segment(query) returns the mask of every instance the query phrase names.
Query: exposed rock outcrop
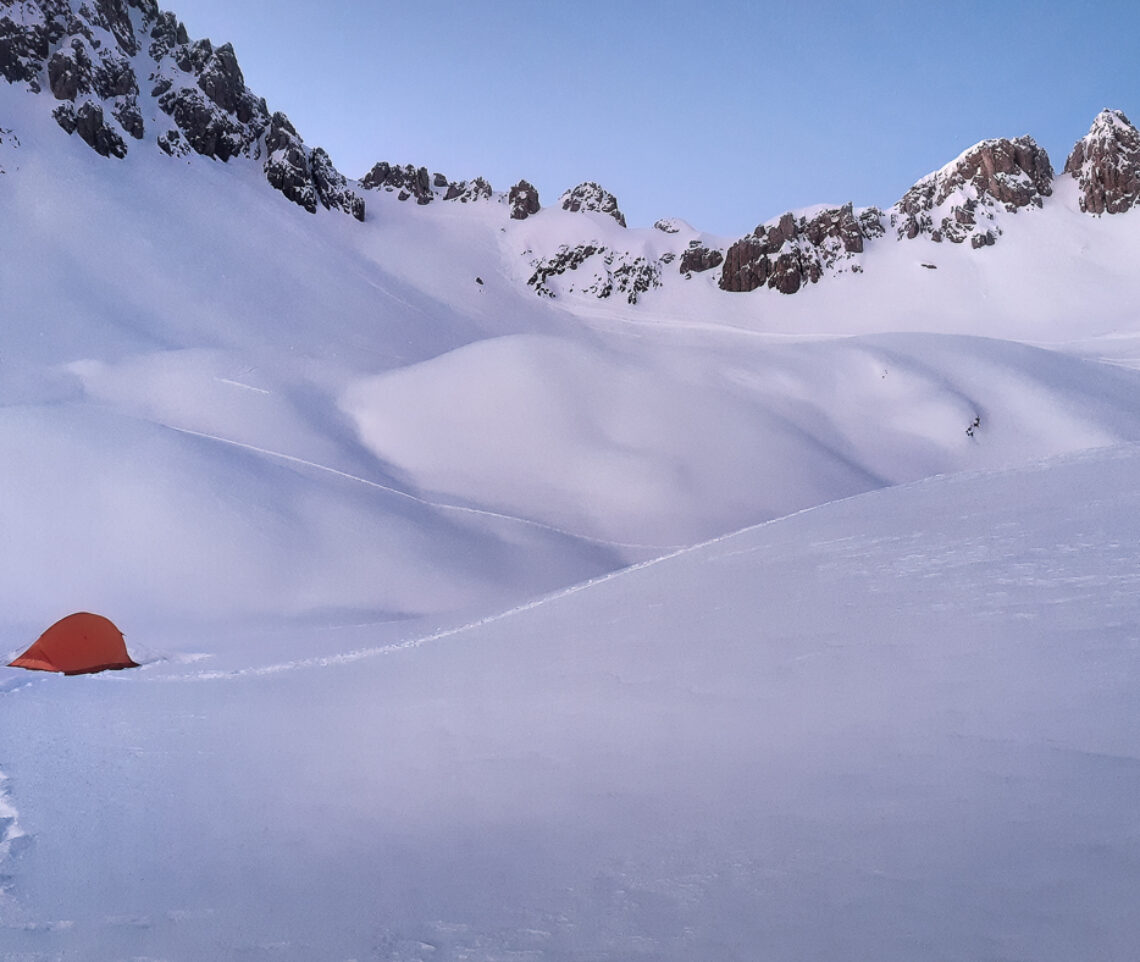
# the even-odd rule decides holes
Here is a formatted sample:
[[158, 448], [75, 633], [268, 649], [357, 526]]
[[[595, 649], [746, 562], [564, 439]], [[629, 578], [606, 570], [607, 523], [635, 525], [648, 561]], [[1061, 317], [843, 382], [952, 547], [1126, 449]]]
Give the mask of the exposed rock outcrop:
[[619, 208], [616, 197], [594, 182], [585, 182], [564, 193], [559, 200], [559, 204], [563, 210], [575, 212], [590, 211], [606, 214], [614, 218], [622, 227], [626, 227], [626, 220]]
[[[907, 191], [890, 212], [890, 220], [900, 238], [912, 239], [924, 234], [937, 242], [944, 240], [960, 244], [970, 238], [973, 247], [986, 246], [1001, 231], [994, 221], [996, 211], [1014, 212], [1027, 207], [1041, 207], [1044, 198], [1052, 194], [1053, 170], [1047, 154], [1030, 136], [1013, 139], [988, 139], [971, 148], [950, 164], [922, 179]], [[973, 236], [990, 234], [990, 240], [976, 243]]]
[[721, 289], [733, 292], [748, 292], [765, 285], [786, 294], [795, 293], [806, 283], [817, 283], [826, 271], [837, 273], [845, 269], [858, 273], [862, 267], [852, 258], [864, 250], [864, 240], [883, 235], [882, 214], [877, 208], [866, 208], [856, 212], [850, 203], [839, 208], [826, 208], [810, 217], [786, 213], [776, 222], [758, 226], [754, 232], [730, 246], [724, 256], [724, 265], [719, 283]]
[[573, 281], [568, 282], [565, 288], [568, 293], [578, 292], [604, 299], [621, 294], [629, 304], [636, 304], [642, 294], [653, 288], [661, 286], [662, 263], [626, 251], [620, 252], [596, 243], [573, 246], [562, 245], [552, 257], [532, 261], [534, 272], [527, 282], [541, 296], [552, 298], [557, 295], [548, 282], [554, 277], [571, 272], [579, 272]]
[[320, 201], [326, 209], [344, 211], [359, 221], [364, 221], [366, 208], [365, 201], [349, 187], [347, 178], [337, 170], [327, 152], [323, 148], [315, 147], [310, 154], [310, 175]]
[[724, 255], [722, 251], [701, 245], [699, 241], [693, 241], [680, 257], [679, 270], [682, 275], [689, 275], [714, 269], [722, 264], [724, 260]]
[[525, 180], [521, 180], [509, 189], [508, 200], [510, 208], [510, 218], [517, 220], [522, 220], [537, 213], [540, 209], [538, 189]]
[[1125, 212], [1140, 203], [1140, 134], [1121, 111], [1106, 109], [1097, 116], [1088, 134], [1076, 143], [1065, 164], [1064, 171], [1078, 181], [1080, 192], [1079, 203], [1082, 211], [1092, 214], [1113, 214]]
[[265, 139], [267, 154], [264, 167], [268, 181], [289, 199], [311, 212], [316, 212], [319, 205], [329, 209], [341, 210], [362, 221], [365, 215], [365, 202], [349, 188], [346, 178], [336, 170], [326, 152], [318, 147], [308, 153], [287, 116], [279, 112], [272, 115]]
[[[266, 179], [292, 200], [311, 211], [322, 205], [363, 218], [363, 200], [354, 194], [323, 152], [310, 151], [282, 115], [271, 115], [264, 100], [249, 91], [231, 44], [216, 47], [208, 40], [192, 41], [174, 14], [160, 12], [156, 0], [25, 0], [18, 4], [6, 4], [0, 20], [0, 74], [11, 83], [24, 82], [34, 94], [47, 89], [59, 104], [51, 112], [64, 131], [76, 134], [104, 157], [126, 157], [128, 139], [143, 140], [149, 128], [157, 146], [174, 157], [194, 153], [224, 161], [237, 157], [263, 161]], [[145, 95], [140, 89], [140, 75], [149, 83]]]
[[38, 93], [42, 88], [40, 77], [54, 46], [58, 44], [67, 33], [71, 13], [69, 0], [42, 0], [35, 7], [7, 8], [0, 17], [0, 74], [11, 83], [26, 82], [32, 91]]
[[426, 205], [434, 200], [459, 201], [463, 203], [490, 198], [493, 193], [491, 186], [483, 177], [477, 177], [469, 181], [451, 182], [441, 173], [429, 174], [427, 168], [410, 165], [401, 166], [379, 161], [360, 181], [360, 186], [367, 190], [382, 190], [390, 193], [395, 192], [400, 202], [415, 198], [418, 205]]
[[127, 155], [127, 147], [122, 137], [111, 127], [106, 124], [102, 106], [91, 101], [84, 101], [77, 110], [70, 104], [64, 104], [54, 110], [53, 115], [62, 128], [69, 133], [75, 133], [101, 156], [123, 158]]
[[[385, 190], [391, 192], [399, 192], [399, 200], [406, 200], [414, 197], [417, 203], [422, 205], [430, 203], [434, 199], [433, 184], [426, 167], [416, 167], [412, 165], [400, 166], [378, 161], [360, 181], [360, 186], [367, 190]], [[444, 187], [448, 182], [444, 178]], [[436, 175], [437, 180], [442, 175]]]
[[469, 181], [462, 181], [450, 183], [444, 195], [443, 199], [447, 201], [457, 201], [464, 203], [481, 200], [490, 199], [494, 193], [491, 186], [483, 177], [477, 177]]

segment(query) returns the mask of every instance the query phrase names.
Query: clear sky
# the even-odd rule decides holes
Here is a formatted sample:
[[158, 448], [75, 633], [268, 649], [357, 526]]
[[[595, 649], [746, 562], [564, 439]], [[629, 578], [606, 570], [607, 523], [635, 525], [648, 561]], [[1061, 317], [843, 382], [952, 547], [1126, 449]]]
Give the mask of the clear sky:
[[1140, 123], [1140, 4], [956, 0], [952, 3], [729, 0], [495, 0], [403, 0], [161, 0], [184, 20], [192, 37], [233, 42], [249, 86], [292, 119], [307, 144], [326, 147], [343, 173], [359, 178], [376, 160], [423, 165], [457, 180], [482, 174], [499, 190], [525, 177], [538, 187], [544, 205], [582, 180], [596, 180], [616, 194], [631, 226], [647, 226], [660, 216], [677, 216], [711, 232], [738, 236], [787, 209], [819, 203], [891, 204], [917, 179], [984, 137], [1032, 135], [1047, 149], [1057, 170], [1101, 107], [1116, 106]]

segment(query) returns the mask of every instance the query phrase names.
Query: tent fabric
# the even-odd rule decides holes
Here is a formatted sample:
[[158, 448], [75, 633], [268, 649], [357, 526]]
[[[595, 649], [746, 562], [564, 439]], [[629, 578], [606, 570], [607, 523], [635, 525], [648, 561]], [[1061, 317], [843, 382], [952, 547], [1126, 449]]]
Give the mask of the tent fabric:
[[138, 667], [128, 654], [123, 634], [110, 620], [102, 616], [85, 612], [80, 612], [65, 617], [51, 626], [20, 657], [9, 663], [10, 667], [57, 672], [71, 675]]

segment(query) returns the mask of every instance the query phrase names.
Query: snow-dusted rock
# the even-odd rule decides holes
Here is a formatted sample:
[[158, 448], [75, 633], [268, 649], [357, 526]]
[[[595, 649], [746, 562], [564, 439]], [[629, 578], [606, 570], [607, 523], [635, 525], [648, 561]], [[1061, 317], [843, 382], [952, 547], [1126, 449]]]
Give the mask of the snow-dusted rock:
[[267, 155], [264, 166], [267, 181], [289, 199], [311, 212], [315, 212], [318, 206], [343, 211], [362, 221], [365, 215], [365, 202], [348, 187], [347, 179], [333, 166], [327, 153], [319, 147], [308, 152], [288, 119], [283, 113], [276, 113], [271, 117], [269, 129], [265, 137]]
[[733, 292], [748, 292], [765, 285], [788, 294], [797, 292], [806, 282], [815, 283], [827, 272], [839, 272], [847, 266], [857, 273], [862, 267], [852, 257], [863, 252], [864, 240], [882, 235], [881, 212], [872, 207], [855, 211], [851, 203], [838, 208], [825, 208], [810, 216], [786, 213], [776, 221], [758, 226], [754, 232], [730, 246], [724, 257], [724, 266], [719, 284], [722, 290]]
[[[433, 190], [433, 182], [426, 167], [417, 167], [411, 164], [400, 166], [381, 161], [375, 164], [360, 181], [360, 186], [367, 190], [385, 190], [391, 192], [398, 192], [399, 200], [406, 200], [414, 197], [417, 203], [422, 205], [430, 203], [435, 197]], [[437, 173], [436, 178], [444, 181], [436, 186], [447, 186], [447, 180]]]
[[556, 292], [549, 282], [554, 278], [572, 271], [576, 277], [566, 282], [564, 289], [570, 293], [581, 293], [602, 299], [618, 295], [623, 296], [630, 305], [636, 304], [643, 293], [661, 286], [662, 265], [672, 259], [671, 255], [655, 260], [626, 251], [619, 251], [595, 242], [573, 246], [562, 245], [552, 257], [535, 259], [532, 263], [534, 271], [527, 283], [541, 296], [555, 298]]
[[102, 107], [98, 102], [84, 101], [77, 110], [68, 103], [61, 105], [54, 110], [53, 115], [62, 128], [69, 133], [78, 133], [81, 139], [99, 154], [105, 157], [113, 156], [121, 159], [127, 155], [127, 144], [114, 128], [106, 123]]
[[[77, 134], [103, 157], [126, 157], [128, 139], [143, 140], [149, 131], [158, 147], [175, 157], [193, 153], [223, 161], [238, 157], [264, 161], [265, 178], [291, 200], [314, 212], [319, 204], [363, 218], [363, 203], [325, 155], [310, 151], [282, 115], [271, 115], [265, 101], [248, 88], [231, 44], [216, 47], [208, 40], [192, 41], [174, 14], [160, 11], [155, 0], [22, 0], [6, 4], [0, 20], [0, 74], [11, 83], [26, 83], [32, 94], [48, 90], [59, 103], [51, 112], [64, 131]], [[147, 91], [142, 91], [140, 80], [147, 80]]]
[[720, 266], [724, 260], [724, 254], [721, 250], [713, 249], [703, 245], [698, 241], [693, 241], [687, 249], [681, 254], [679, 266], [680, 273], [686, 275], [703, 272]]
[[537, 188], [525, 180], [521, 180], [511, 187], [508, 196], [511, 219], [522, 220], [536, 213], [540, 210], [539, 194]]
[[401, 202], [415, 198], [417, 204], [426, 205], [435, 200], [458, 201], [465, 203], [476, 200], [489, 198], [494, 194], [491, 186], [483, 177], [476, 177], [469, 181], [451, 181], [440, 172], [430, 176], [427, 167], [411, 165], [395, 165], [380, 161], [359, 181], [362, 189], [395, 193]]
[[594, 182], [584, 182], [562, 194], [559, 200], [560, 207], [564, 210], [575, 212], [583, 211], [603, 213], [613, 217], [622, 227], [626, 227], [626, 220], [619, 208], [616, 197]]
[[1079, 205], [1083, 211], [1093, 214], [1125, 212], [1140, 202], [1140, 133], [1120, 110], [1105, 109], [1097, 116], [1088, 134], [1076, 143], [1065, 164], [1064, 172], [1078, 180], [1080, 191]]
[[310, 175], [321, 203], [326, 209], [340, 210], [353, 216], [356, 220], [363, 221], [365, 217], [365, 201], [349, 187], [347, 179], [335, 166], [327, 152], [323, 148], [315, 147], [310, 154]]
[[476, 177], [469, 181], [451, 182], [442, 198], [447, 201], [457, 201], [464, 203], [491, 198], [493, 194], [491, 184], [481, 177]]
[[973, 146], [940, 170], [926, 176], [908, 190], [890, 212], [890, 221], [899, 238], [913, 239], [925, 234], [936, 242], [944, 240], [960, 244], [969, 238], [973, 247], [988, 246], [1001, 231], [993, 216], [1000, 211], [1014, 212], [1025, 207], [1041, 207], [1044, 199], [1052, 194], [1053, 170], [1047, 154], [1030, 136], [1013, 139], [990, 139]]
[[37, 3], [8, 4], [0, 19], [0, 74], [11, 83], [26, 82], [34, 93], [42, 89], [40, 81], [41, 75], [52, 49], [68, 31], [70, 8], [68, 0], [41, 0]]

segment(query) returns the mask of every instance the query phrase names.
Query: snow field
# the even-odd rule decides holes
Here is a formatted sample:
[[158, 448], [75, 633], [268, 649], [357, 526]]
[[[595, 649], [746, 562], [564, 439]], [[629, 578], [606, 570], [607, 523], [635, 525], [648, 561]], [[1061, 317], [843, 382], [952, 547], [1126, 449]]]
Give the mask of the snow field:
[[86, 607], [113, 617], [143, 669], [104, 677], [0, 677], [0, 959], [29, 959], [742, 960], [926, 960], [1128, 958], [1135, 944], [1138, 528], [1137, 218], [1079, 216], [1063, 182], [1047, 208], [1008, 217], [992, 250], [876, 240], [861, 257], [865, 269], [796, 294], [721, 295], [710, 273], [685, 281], [675, 270], [635, 308], [567, 293], [542, 301], [524, 286], [531, 260], [573, 240], [657, 258], [672, 236], [551, 209], [514, 224], [500, 203], [416, 206], [372, 195], [366, 224], [285, 204], [249, 163], [216, 164], [134, 148], [123, 163], [102, 163], [4, 84], [0, 154], [0, 316], [0, 647], [15, 655], [58, 616]]
[[[852, 498], [709, 543], [456, 633], [337, 665], [303, 662], [266, 674], [219, 676], [199, 662], [80, 680], [50, 678], [0, 700], [14, 743], [7, 763], [36, 856], [20, 863], [18, 892], [39, 911], [37, 927], [10, 931], [21, 951], [78, 953], [111, 945], [124, 956], [192, 958], [212, 944], [260, 958], [495, 959], [525, 950], [533, 958], [629, 957], [824, 958], [839, 951], [875, 959], [1118, 956], [1137, 934], [1130, 909], [1138, 833], [1131, 798], [1140, 784], [1130, 756], [1137, 729], [1137, 448], [1124, 446], [1013, 471], [942, 478]], [[75, 800], [53, 791], [63, 775], [89, 787], [77, 821]]]

